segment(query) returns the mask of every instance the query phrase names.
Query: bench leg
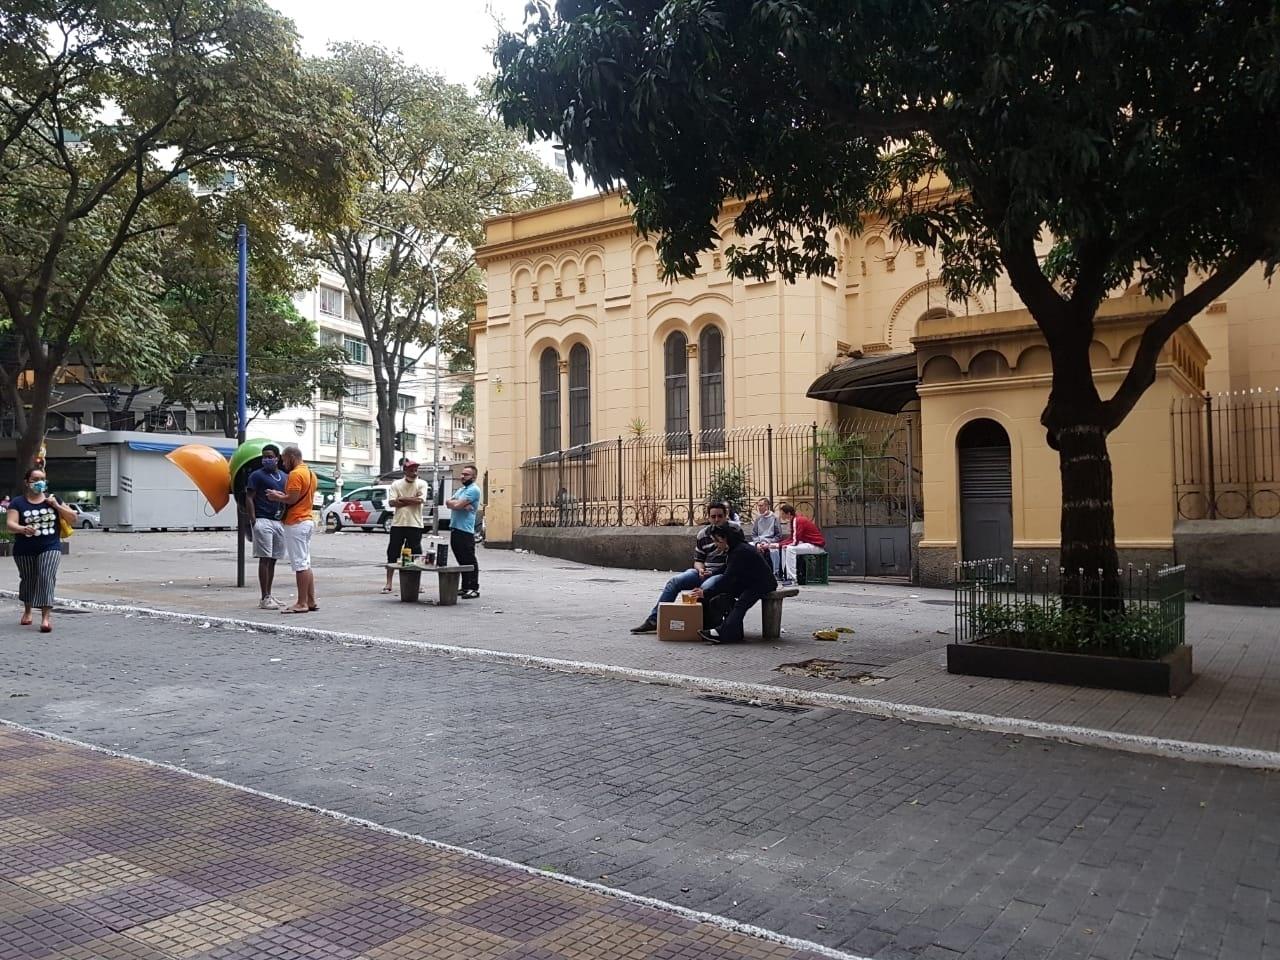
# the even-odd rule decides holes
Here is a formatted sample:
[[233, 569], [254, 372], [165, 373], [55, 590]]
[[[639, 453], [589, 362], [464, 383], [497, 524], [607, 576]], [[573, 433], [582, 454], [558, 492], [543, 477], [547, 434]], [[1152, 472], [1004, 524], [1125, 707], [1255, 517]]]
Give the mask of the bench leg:
[[421, 582], [421, 571], [403, 569], [399, 571], [400, 596], [401, 602], [417, 602], [420, 596]]
[[775, 640], [780, 638], [781, 630], [783, 600], [779, 599], [766, 599], [762, 600], [762, 633], [764, 638], [768, 640]]
[[461, 575], [455, 572], [447, 573], [443, 572], [438, 574], [439, 580], [439, 593], [438, 606], [444, 606], [457, 605]]

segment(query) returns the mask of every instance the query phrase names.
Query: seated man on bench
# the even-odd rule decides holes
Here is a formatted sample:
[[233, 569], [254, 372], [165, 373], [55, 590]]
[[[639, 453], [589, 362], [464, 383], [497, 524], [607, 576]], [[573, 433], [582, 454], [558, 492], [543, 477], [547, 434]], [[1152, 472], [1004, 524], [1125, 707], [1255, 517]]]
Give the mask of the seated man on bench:
[[695, 589], [692, 594], [700, 599], [711, 599], [718, 595], [728, 595], [737, 598], [733, 608], [718, 627], [698, 632], [704, 641], [715, 644], [743, 642], [744, 637], [743, 622], [748, 611], [776, 589], [777, 584], [768, 560], [758, 552], [753, 544], [747, 543], [741, 529], [733, 527], [713, 529], [713, 536], [726, 558], [726, 565], [722, 574], [707, 583], [705, 587]]
[[[693, 567], [671, 578], [665, 585], [657, 603], [672, 602], [684, 591], [712, 585], [716, 577], [724, 568], [725, 558], [712, 536], [715, 530], [735, 525], [728, 519], [729, 513], [727, 503], [714, 501], [707, 505], [708, 524], [699, 531], [695, 546]], [[658, 604], [655, 604], [645, 621], [630, 631], [634, 634], [653, 633], [657, 631]]]

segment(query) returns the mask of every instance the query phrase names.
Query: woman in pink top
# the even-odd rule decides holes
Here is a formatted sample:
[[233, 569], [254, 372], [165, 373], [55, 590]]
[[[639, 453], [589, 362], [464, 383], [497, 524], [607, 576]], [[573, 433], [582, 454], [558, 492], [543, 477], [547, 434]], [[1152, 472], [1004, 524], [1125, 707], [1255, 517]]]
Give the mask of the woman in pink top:
[[777, 545], [783, 552], [783, 583], [790, 583], [796, 579], [797, 556], [801, 554], [818, 554], [825, 553], [825, 539], [816, 524], [807, 518], [798, 514], [794, 506], [789, 503], [781, 503], [777, 509], [785, 522], [790, 521], [792, 534]]

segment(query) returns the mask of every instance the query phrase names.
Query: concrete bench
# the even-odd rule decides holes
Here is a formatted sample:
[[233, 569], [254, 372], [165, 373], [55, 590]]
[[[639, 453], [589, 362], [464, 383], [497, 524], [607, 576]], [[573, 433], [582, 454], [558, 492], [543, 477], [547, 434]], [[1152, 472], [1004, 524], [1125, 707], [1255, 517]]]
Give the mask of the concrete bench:
[[797, 596], [799, 591], [796, 587], [775, 590], [763, 598], [761, 603], [762, 619], [762, 632], [765, 640], [778, 640], [781, 634], [782, 612], [784, 599]]
[[475, 568], [469, 565], [442, 566], [418, 564], [387, 563], [384, 567], [398, 572], [400, 580], [400, 602], [418, 602], [420, 597], [422, 572], [434, 572], [438, 574], [438, 606], [449, 606], [457, 604], [461, 577], [461, 573], [470, 572]]

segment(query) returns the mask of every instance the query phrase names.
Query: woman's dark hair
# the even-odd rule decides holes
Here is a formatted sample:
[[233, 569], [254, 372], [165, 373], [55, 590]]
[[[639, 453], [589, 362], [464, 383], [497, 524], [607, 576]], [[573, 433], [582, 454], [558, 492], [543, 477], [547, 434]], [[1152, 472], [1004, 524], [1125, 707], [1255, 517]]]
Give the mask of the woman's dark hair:
[[778, 505], [777, 510], [783, 513], [794, 516], [797, 512], [794, 506], [786, 501]]
[[24, 483], [29, 482], [33, 473], [36, 472], [44, 472], [42, 468], [34, 466], [28, 468], [23, 477]]
[[717, 528], [712, 532], [712, 536], [717, 539], [721, 539], [725, 541], [730, 549], [745, 542], [745, 536], [741, 528], [734, 526], [729, 526], [722, 528]]

